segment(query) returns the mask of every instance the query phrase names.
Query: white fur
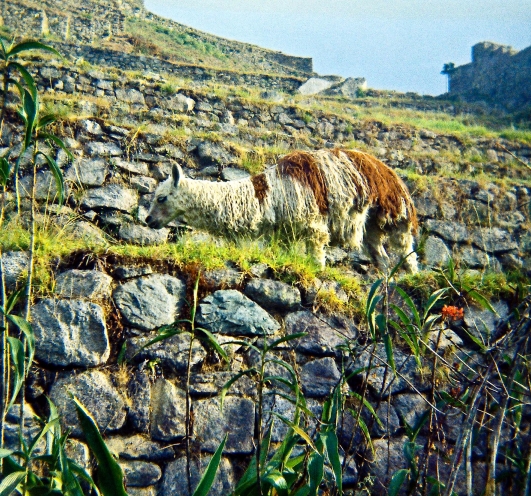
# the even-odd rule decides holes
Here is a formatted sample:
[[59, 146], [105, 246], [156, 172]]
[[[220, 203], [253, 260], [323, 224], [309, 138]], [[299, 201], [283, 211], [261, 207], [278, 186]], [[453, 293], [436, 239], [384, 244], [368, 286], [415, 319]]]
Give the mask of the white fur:
[[[280, 175], [276, 166], [266, 169], [265, 175], [269, 188], [262, 203], [256, 198], [254, 186], [250, 179], [225, 182], [214, 182], [185, 178], [180, 168], [174, 168], [173, 176], [164, 181], [157, 189], [147, 220], [150, 227], [161, 228], [175, 219], [192, 227], [229, 238], [266, 236], [276, 232], [289, 239], [295, 236], [300, 236], [305, 239], [308, 250], [323, 268], [325, 263], [325, 246], [329, 244], [342, 246], [352, 249], [361, 249], [366, 228], [365, 240], [379, 267], [385, 269], [389, 263], [382, 243], [388, 236], [390, 243], [397, 247], [402, 257], [412, 251], [413, 238], [404, 202], [403, 216], [392, 224], [386, 219], [374, 218], [370, 214], [369, 194], [367, 182], [343, 153], [338, 157], [328, 151], [322, 150], [313, 153], [323, 176], [328, 192], [328, 212], [321, 214], [312, 191], [293, 178]], [[416, 259], [413, 253], [409, 265], [410, 270], [416, 271]], [[166, 201], [159, 203], [158, 199], [165, 197]]]

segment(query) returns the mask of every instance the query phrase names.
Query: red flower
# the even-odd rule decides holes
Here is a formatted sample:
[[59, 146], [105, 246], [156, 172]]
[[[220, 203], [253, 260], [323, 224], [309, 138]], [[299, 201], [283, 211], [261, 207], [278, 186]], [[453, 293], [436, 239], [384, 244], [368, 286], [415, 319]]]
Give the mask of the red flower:
[[443, 306], [441, 314], [442, 314], [443, 319], [449, 320], [456, 321], [463, 319], [464, 315], [464, 309], [453, 306], [445, 306], [447, 305]]

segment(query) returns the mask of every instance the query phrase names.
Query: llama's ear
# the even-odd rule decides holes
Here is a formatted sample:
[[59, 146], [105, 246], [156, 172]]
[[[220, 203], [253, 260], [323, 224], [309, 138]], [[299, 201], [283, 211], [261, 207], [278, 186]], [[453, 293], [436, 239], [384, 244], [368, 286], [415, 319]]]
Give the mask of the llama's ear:
[[173, 184], [174, 188], [177, 188], [182, 174], [181, 168], [177, 165], [173, 165], [172, 170], [172, 176]]

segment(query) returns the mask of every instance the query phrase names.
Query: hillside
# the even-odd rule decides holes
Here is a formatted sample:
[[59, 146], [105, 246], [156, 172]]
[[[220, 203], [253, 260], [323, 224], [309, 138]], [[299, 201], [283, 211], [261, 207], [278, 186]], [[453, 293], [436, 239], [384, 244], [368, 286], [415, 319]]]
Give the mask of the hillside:
[[[62, 427], [71, 429], [70, 453], [91, 472], [94, 468], [68, 392], [75, 394], [91, 412], [125, 473], [128, 495], [186, 495], [186, 437], [190, 437], [194, 486], [226, 433], [228, 437], [211, 495], [227, 495], [235, 488], [275, 413], [294, 422], [300, 408], [302, 434], [282, 474], [288, 481], [315, 452], [331, 424], [337, 434], [345, 494], [386, 494], [394, 472], [403, 475], [410, 494], [440, 490], [449, 481], [454, 465], [456, 494], [482, 494], [494, 467], [500, 475], [495, 486], [500, 494], [520, 494], [517, 482], [528, 470], [517, 460], [529, 457], [529, 293], [531, 274], [531, 130], [506, 111], [454, 100], [362, 88], [353, 95], [301, 95], [297, 90], [312, 74], [311, 61], [212, 36], [147, 13], [140, 1], [35, 2], [23, 1], [3, 3], [4, 33], [17, 34], [21, 18], [28, 19], [28, 32], [56, 46], [65, 58], [42, 52], [22, 59], [38, 85], [43, 111], [59, 117], [50, 129], [65, 140], [75, 159], [47, 144], [66, 182], [66, 203], [59, 207], [55, 178], [44, 161], [37, 163], [38, 223], [31, 317], [37, 339], [36, 356], [27, 381], [25, 423], [32, 434], [39, 430], [32, 413], [46, 416], [48, 395], [62, 414]], [[324, 271], [304, 251], [304, 239], [285, 244], [276, 239], [226, 241], [175, 223], [156, 231], [144, 223], [157, 186], [179, 163], [188, 177], [218, 182], [237, 180], [262, 172], [290, 151], [354, 148], [375, 155], [405, 180], [416, 205], [420, 227], [416, 241], [422, 270], [413, 276], [400, 269], [391, 281], [375, 268], [367, 253], [331, 248]], [[3, 278], [9, 295], [27, 281], [32, 160], [29, 154], [20, 158], [20, 210], [13, 179], [7, 185], [0, 233]], [[143, 345], [192, 315], [195, 281], [198, 285], [197, 324], [214, 335], [226, 352], [228, 363], [208, 338], [191, 340], [189, 332], [171, 334], [151, 347]], [[23, 143], [23, 124], [15, 112], [20, 100], [10, 97], [0, 152], [15, 164]], [[258, 388], [261, 353], [272, 341], [300, 333], [307, 335], [275, 345]], [[17, 411], [14, 407], [5, 422], [5, 447], [18, 444]], [[291, 432], [279, 417], [271, 429], [271, 451], [278, 448]], [[338, 481], [329, 453], [321, 490], [330, 495]], [[327, 421], [327, 400], [335, 390], [339, 418]], [[228, 392], [222, 411], [219, 396], [228, 379], [242, 373]], [[257, 419], [261, 410], [264, 423], [260, 437]]]

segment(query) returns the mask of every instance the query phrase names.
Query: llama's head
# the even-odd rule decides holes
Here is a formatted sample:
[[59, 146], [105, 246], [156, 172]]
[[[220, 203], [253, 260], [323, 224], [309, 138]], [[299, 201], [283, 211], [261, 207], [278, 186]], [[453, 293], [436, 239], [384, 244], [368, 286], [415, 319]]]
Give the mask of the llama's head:
[[187, 201], [179, 186], [184, 176], [182, 170], [178, 165], [174, 165], [172, 169], [172, 175], [159, 185], [155, 193], [152, 205], [145, 220], [148, 226], [155, 229], [161, 229], [173, 220], [177, 220], [186, 223], [183, 217], [185, 213]]

